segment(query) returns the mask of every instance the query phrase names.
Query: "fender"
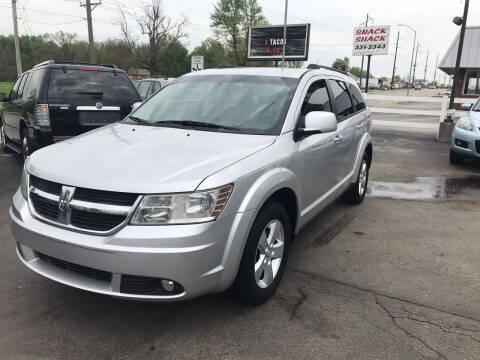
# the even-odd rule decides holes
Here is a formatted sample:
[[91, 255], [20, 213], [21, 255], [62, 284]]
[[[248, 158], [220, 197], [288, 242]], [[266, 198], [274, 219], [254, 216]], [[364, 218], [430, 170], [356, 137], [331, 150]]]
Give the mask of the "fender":
[[367, 131], [363, 136], [359, 143], [355, 160], [353, 171], [354, 176], [352, 178], [351, 183], [355, 183], [357, 180], [357, 175], [359, 171], [364, 152], [365, 152], [368, 145], [372, 143], [372, 140], [370, 135]]
[[289, 188], [294, 192], [297, 198], [297, 217], [295, 233], [297, 232], [300, 213], [299, 209], [301, 198], [300, 185], [295, 175], [291, 170], [284, 168], [277, 168], [268, 170], [255, 180], [248, 190], [239, 208], [233, 225], [227, 240], [221, 264], [223, 271], [219, 282], [216, 287], [215, 291], [222, 291], [229, 287], [235, 279], [247, 239], [258, 212], [272, 194], [283, 188]]

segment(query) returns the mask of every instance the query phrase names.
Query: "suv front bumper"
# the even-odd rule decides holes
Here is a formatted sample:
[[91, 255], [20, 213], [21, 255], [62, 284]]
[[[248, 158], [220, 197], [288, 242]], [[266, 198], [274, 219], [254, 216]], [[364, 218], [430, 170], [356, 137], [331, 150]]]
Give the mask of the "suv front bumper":
[[[200, 224], [152, 226], [126, 226], [114, 234], [106, 236], [99, 236], [70, 231], [47, 224], [32, 217], [25, 201], [19, 191], [16, 192], [10, 212], [12, 231], [17, 243], [17, 253], [21, 261], [32, 270], [48, 278], [70, 286], [89, 291], [119, 297], [150, 300], [171, 301], [190, 298], [211, 292], [217, 292], [226, 289], [234, 279], [248, 231], [254, 215], [252, 211], [240, 213], [211, 222]], [[161, 292], [150, 293], [141, 286], [152, 283], [152, 277], [159, 285], [161, 279], [172, 281], [180, 285], [172, 294]], [[124, 286], [128, 278], [134, 283], [129, 286]]]

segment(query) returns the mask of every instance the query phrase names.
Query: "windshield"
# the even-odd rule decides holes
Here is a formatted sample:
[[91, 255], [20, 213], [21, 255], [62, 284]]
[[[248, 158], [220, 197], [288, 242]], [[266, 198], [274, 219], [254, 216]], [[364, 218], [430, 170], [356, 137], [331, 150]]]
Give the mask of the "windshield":
[[133, 115], [124, 121], [131, 122], [136, 122], [148, 125], [200, 128], [204, 130], [273, 135], [280, 132], [287, 111], [299, 80], [298, 79], [261, 76], [217, 75], [203, 75], [201, 76], [187, 76], [179, 79], [164, 88], [144, 103]]
[[480, 112], [480, 100], [478, 100], [474, 106], [473, 105], [472, 111]]

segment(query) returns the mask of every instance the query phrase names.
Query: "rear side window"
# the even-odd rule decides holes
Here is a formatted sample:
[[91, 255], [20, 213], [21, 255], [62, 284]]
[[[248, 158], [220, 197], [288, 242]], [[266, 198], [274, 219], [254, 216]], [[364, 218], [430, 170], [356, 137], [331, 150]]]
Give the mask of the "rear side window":
[[329, 80], [330, 85], [332, 90], [332, 98], [335, 103], [337, 112], [337, 117], [338, 121], [341, 121], [347, 117], [355, 112], [350, 96], [345, 83], [341, 81], [335, 80]]
[[135, 101], [138, 99], [133, 85], [125, 74], [120, 72], [106, 71], [96, 71], [76, 69], [51, 69], [48, 93], [48, 99], [56, 98], [60, 99], [86, 99], [94, 97], [96, 99], [121, 100], [128, 100]]
[[149, 92], [149, 96], [153, 94], [157, 91], [161, 89], [161, 85], [157, 82], [155, 81], [151, 83], [151, 86]]
[[26, 84], [28, 79], [30, 75], [30, 73], [27, 73], [23, 75], [22, 79], [18, 88], [17, 99], [18, 99], [22, 98], [25, 87], [25, 83]]
[[10, 92], [9, 99], [10, 100], [15, 100], [17, 97], [18, 89], [22, 79], [22, 77], [19, 77], [12, 88]]
[[26, 99], [37, 99], [39, 96], [40, 89], [44, 72], [44, 71], [45, 70], [41, 69], [39, 70], [35, 70], [32, 74], [29, 82], [26, 89], [24, 91], [23, 98]]
[[355, 108], [356, 111], [360, 111], [366, 108], [366, 105], [364, 99], [362, 95], [356, 86], [355, 86], [351, 84], [349, 86], [350, 93], [352, 96], [353, 101]]

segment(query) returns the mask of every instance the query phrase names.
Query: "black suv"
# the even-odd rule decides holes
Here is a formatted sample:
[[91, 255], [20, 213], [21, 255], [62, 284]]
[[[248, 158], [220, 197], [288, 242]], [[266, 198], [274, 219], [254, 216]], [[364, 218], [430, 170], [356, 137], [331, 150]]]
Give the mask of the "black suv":
[[3, 107], [0, 111], [0, 144], [3, 150], [9, 148], [18, 152], [22, 152], [25, 157], [37, 149], [72, 137], [101, 126], [121, 120], [131, 112], [133, 104], [142, 100], [132, 82], [124, 71], [117, 68], [113, 65], [102, 65], [61, 63], [50, 60], [35, 66], [30, 70], [22, 74], [15, 83], [8, 97], [0, 93], [0, 101], [4, 102]]

